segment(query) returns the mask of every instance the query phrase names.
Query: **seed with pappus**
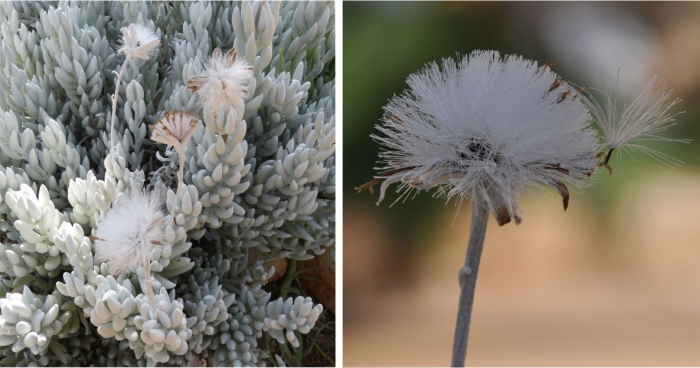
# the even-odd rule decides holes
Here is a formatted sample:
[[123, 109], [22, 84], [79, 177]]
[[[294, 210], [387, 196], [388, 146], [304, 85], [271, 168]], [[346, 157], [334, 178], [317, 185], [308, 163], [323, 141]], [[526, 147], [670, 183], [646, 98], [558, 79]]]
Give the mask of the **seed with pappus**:
[[249, 98], [248, 84], [253, 75], [254, 69], [242, 58], [238, 58], [236, 50], [232, 49], [224, 56], [221, 50], [216, 48], [213, 53], [207, 65], [202, 73], [190, 78], [187, 83], [187, 89], [196, 94], [199, 102], [203, 107], [206, 113], [217, 115], [221, 109], [233, 108], [238, 120], [242, 120], [245, 107], [245, 99]]
[[[608, 151], [600, 165], [607, 168], [612, 174], [612, 170], [608, 164], [614, 150], [619, 148], [632, 151], [637, 150], [645, 153], [655, 159], [668, 165], [678, 165], [682, 162], [667, 155], [638, 143], [645, 141], [672, 141], [686, 143], [690, 140], [665, 138], [657, 135], [675, 124], [675, 116], [680, 113], [673, 114], [668, 111], [681, 100], [671, 98], [671, 91], [665, 89], [661, 81], [655, 76], [649, 78], [641, 91], [629, 105], [620, 112], [617, 108], [617, 97], [613, 85], [607, 76], [603, 75], [603, 81], [609, 86], [605, 91], [589, 88], [581, 91], [583, 101], [589, 109], [596, 123], [600, 127], [607, 145]], [[603, 103], [596, 100], [593, 92], [600, 92], [603, 96]]]
[[395, 96], [385, 108], [385, 114], [378, 129], [382, 134], [372, 136], [382, 146], [380, 175], [357, 189], [372, 189], [373, 185], [381, 183], [379, 203], [383, 200], [387, 186], [399, 182], [400, 199], [408, 197], [411, 191], [438, 187], [439, 196], [477, 199], [488, 207], [500, 225], [521, 221], [517, 199], [530, 189], [544, 186], [553, 188], [562, 196], [565, 210], [569, 201], [569, 188], [579, 190], [587, 186], [586, 179], [595, 171], [598, 142], [596, 131], [590, 127], [590, 116], [586, 106], [570, 85], [563, 81], [547, 65], [542, 66], [518, 56], [501, 57], [497, 51], [476, 51], [458, 61], [444, 59], [441, 67], [435, 62], [408, 78], [409, 89], [400, 96]]

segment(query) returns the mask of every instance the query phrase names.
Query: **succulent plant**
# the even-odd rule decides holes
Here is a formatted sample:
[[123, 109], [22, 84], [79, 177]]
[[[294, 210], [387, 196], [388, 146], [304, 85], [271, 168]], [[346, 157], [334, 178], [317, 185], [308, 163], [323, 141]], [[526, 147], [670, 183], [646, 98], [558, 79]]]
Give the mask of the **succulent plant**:
[[[263, 341], [266, 335], [281, 344], [295, 346], [301, 335], [310, 332], [323, 308], [304, 295], [274, 300], [265, 285], [272, 273], [266, 259], [308, 260], [327, 251], [335, 251], [335, 42], [333, 2], [194, 2], [63, 1], [57, 2], [0, 2], [0, 282], [0, 365], [243, 365], [288, 364]], [[133, 211], [146, 211], [130, 221], [119, 221]], [[241, 69], [230, 79], [231, 57]], [[140, 238], [143, 252], [127, 253]], [[229, 95], [211, 96], [219, 88], [228, 89]], [[131, 253], [133, 258], [116, 260]]]

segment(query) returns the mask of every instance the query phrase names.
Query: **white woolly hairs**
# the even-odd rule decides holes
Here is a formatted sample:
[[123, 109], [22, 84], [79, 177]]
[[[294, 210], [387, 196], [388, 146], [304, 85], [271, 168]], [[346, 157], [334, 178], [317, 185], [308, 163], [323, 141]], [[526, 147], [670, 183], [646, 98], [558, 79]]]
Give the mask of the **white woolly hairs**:
[[164, 241], [164, 229], [165, 219], [161, 209], [162, 201], [156, 192], [132, 191], [122, 196], [99, 224], [95, 234], [95, 250], [97, 258], [106, 262], [110, 273], [117, 276], [125, 272], [133, 272], [139, 267], [150, 261], [150, 252], [154, 245], [161, 245]]
[[[221, 49], [215, 49], [204, 71], [188, 80], [187, 88], [196, 94], [199, 102], [204, 107], [204, 114], [210, 114], [216, 117], [221, 110], [232, 108], [236, 115], [236, 121], [242, 120], [245, 107], [245, 99], [249, 98], [248, 84], [253, 75], [253, 69], [244, 58], [238, 58], [236, 50], [232, 49], [223, 56]], [[205, 118], [205, 122], [209, 120]]]
[[555, 188], [564, 198], [564, 207], [568, 205], [568, 184], [577, 189], [585, 187], [584, 180], [596, 169], [597, 134], [590, 126], [590, 116], [586, 107], [568, 85], [546, 66], [538, 67], [536, 63], [517, 56], [502, 57], [496, 51], [475, 51], [458, 63], [450, 59], [443, 60], [442, 68], [435, 62], [408, 78], [409, 89], [402, 95], [393, 98], [385, 108], [384, 123], [377, 128], [383, 135], [374, 137], [385, 149], [380, 155], [385, 165], [377, 178], [384, 181], [381, 188], [380, 202], [388, 185], [401, 180], [400, 190], [405, 196], [413, 189], [419, 190], [439, 186], [439, 195], [478, 198], [486, 203], [502, 225], [512, 218], [519, 222], [517, 199], [526, 188], [544, 185]]

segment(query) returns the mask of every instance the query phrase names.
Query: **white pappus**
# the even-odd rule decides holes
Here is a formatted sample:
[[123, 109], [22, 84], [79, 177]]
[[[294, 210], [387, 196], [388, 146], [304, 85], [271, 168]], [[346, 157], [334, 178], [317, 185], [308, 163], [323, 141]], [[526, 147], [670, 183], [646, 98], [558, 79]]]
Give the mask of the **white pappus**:
[[[615, 87], [607, 75], [602, 75], [602, 80], [607, 86], [606, 90], [600, 90], [592, 88], [581, 89], [579, 93], [592, 115], [595, 122], [601, 130], [608, 150], [603, 159], [601, 166], [606, 167], [611, 173], [612, 170], [608, 164], [612, 154], [616, 149], [641, 151], [653, 158], [670, 166], [677, 166], [683, 162], [638, 143], [646, 141], [669, 141], [686, 143], [690, 140], [665, 138], [657, 135], [675, 124], [675, 118], [679, 113], [669, 113], [670, 109], [681, 101], [678, 99], [672, 99], [670, 90], [666, 89], [664, 85], [657, 76], [649, 76], [643, 88], [630, 104], [618, 110], [618, 102]], [[599, 94], [603, 96], [602, 103], [594, 97]]]
[[381, 183], [379, 203], [383, 200], [385, 191], [390, 184], [400, 182], [398, 190], [405, 199], [411, 191], [439, 187], [437, 194], [449, 198], [458, 197], [460, 201], [467, 197], [480, 201], [492, 212], [501, 226], [511, 221], [520, 222], [518, 199], [525, 191], [544, 186], [552, 187], [562, 195], [565, 210], [569, 200], [569, 187], [578, 191], [587, 185], [586, 179], [597, 169], [598, 136], [591, 127], [588, 109], [571, 87], [547, 67], [517, 56], [501, 57], [497, 51], [475, 51], [457, 62], [451, 59], [443, 60], [442, 66], [432, 62], [423, 70], [408, 77], [408, 90], [400, 96], [395, 96], [385, 108], [383, 123], [377, 126], [382, 134], [372, 136], [382, 146], [380, 174], [358, 189], [372, 189], [373, 185]]
[[236, 50], [231, 48], [224, 56], [221, 50], [216, 48], [203, 72], [190, 78], [187, 83], [187, 89], [196, 94], [199, 103], [203, 106], [205, 114], [210, 114], [217, 116], [220, 110], [232, 108], [236, 115], [236, 121], [241, 121], [245, 110], [245, 101], [249, 96], [248, 85], [253, 75], [254, 68], [243, 58], [238, 58]]
[[156, 246], [162, 246], [165, 241], [164, 227], [166, 223], [164, 215], [161, 210], [162, 202], [158, 194], [154, 192], [138, 191], [132, 191], [121, 196], [105, 216], [99, 223], [94, 236], [96, 257], [107, 264], [110, 274], [118, 276], [125, 272], [134, 272], [140, 267], [144, 267], [147, 288], [146, 292], [155, 304], [155, 298], [151, 285], [150, 265], [151, 261], [151, 250]]
[[128, 27], [122, 27], [121, 30], [122, 36], [119, 40], [119, 47], [118, 52], [134, 58], [145, 60], [147, 60], [157, 52], [157, 47], [160, 46], [160, 39], [155, 35], [154, 31], [140, 24], [131, 23]]

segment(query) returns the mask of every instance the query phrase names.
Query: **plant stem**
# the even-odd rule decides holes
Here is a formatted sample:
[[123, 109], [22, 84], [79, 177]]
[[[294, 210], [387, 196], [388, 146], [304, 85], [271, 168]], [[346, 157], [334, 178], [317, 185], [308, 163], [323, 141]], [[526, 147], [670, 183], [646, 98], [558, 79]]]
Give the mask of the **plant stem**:
[[144, 265], [144, 275], [146, 286], [146, 293], [153, 305], [154, 313], [157, 311], [157, 304], [153, 290], [152, 283], [151, 275], [150, 258], [150, 254], [148, 259]]
[[483, 248], [489, 213], [487, 206], [475, 199], [472, 199], [472, 216], [468, 248], [464, 266], [460, 270], [458, 276], [461, 290], [460, 295], [453, 349], [452, 364], [453, 367], [464, 367], [467, 350], [469, 331], [477, 277], [480, 259]]
[[318, 343], [314, 342], [313, 346], [316, 351], [331, 365], [329, 366], [335, 366], [335, 363], [333, 359], [332, 359], [323, 351]]
[[278, 344], [280, 348], [280, 352], [282, 353], [282, 357], [288, 362], [294, 362], [295, 360], [294, 356], [290, 351], [286, 343], [286, 342], [282, 344]]
[[184, 184], [184, 180], [185, 160], [184, 147], [182, 147], [179, 151], [179, 161], [178, 182], [177, 194], [179, 194], [180, 189]]
[[184, 183], [183, 181], [184, 171], [184, 158], [185, 160], [184, 151], [184, 146], [178, 150], [179, 160], [178, 180], [177, 189], [176, 188], [175, 198], [173, 206], [173, 214], [175, 211], [178, 207], [177, 204], [178, 203], [180, 190]]
[[115, 88], [115, 93], [112, 99], [112, 114], [110, 128], [110, 152], [114, 149], [115, 145], [115, 124], [117, 104], [120, 84], [124, 71], [128, 65], [131, 55], [127, 55], [124, 62], [121, 67], [120, 70]]
[[280, 292], [283, 299], [286, 299], [287, 294], [293, 280], [295, 276], [296, 270], [296, 260], [290, 259], [289, 258], [287, 268], [285, 273], [285, 277], [280, 287]]

